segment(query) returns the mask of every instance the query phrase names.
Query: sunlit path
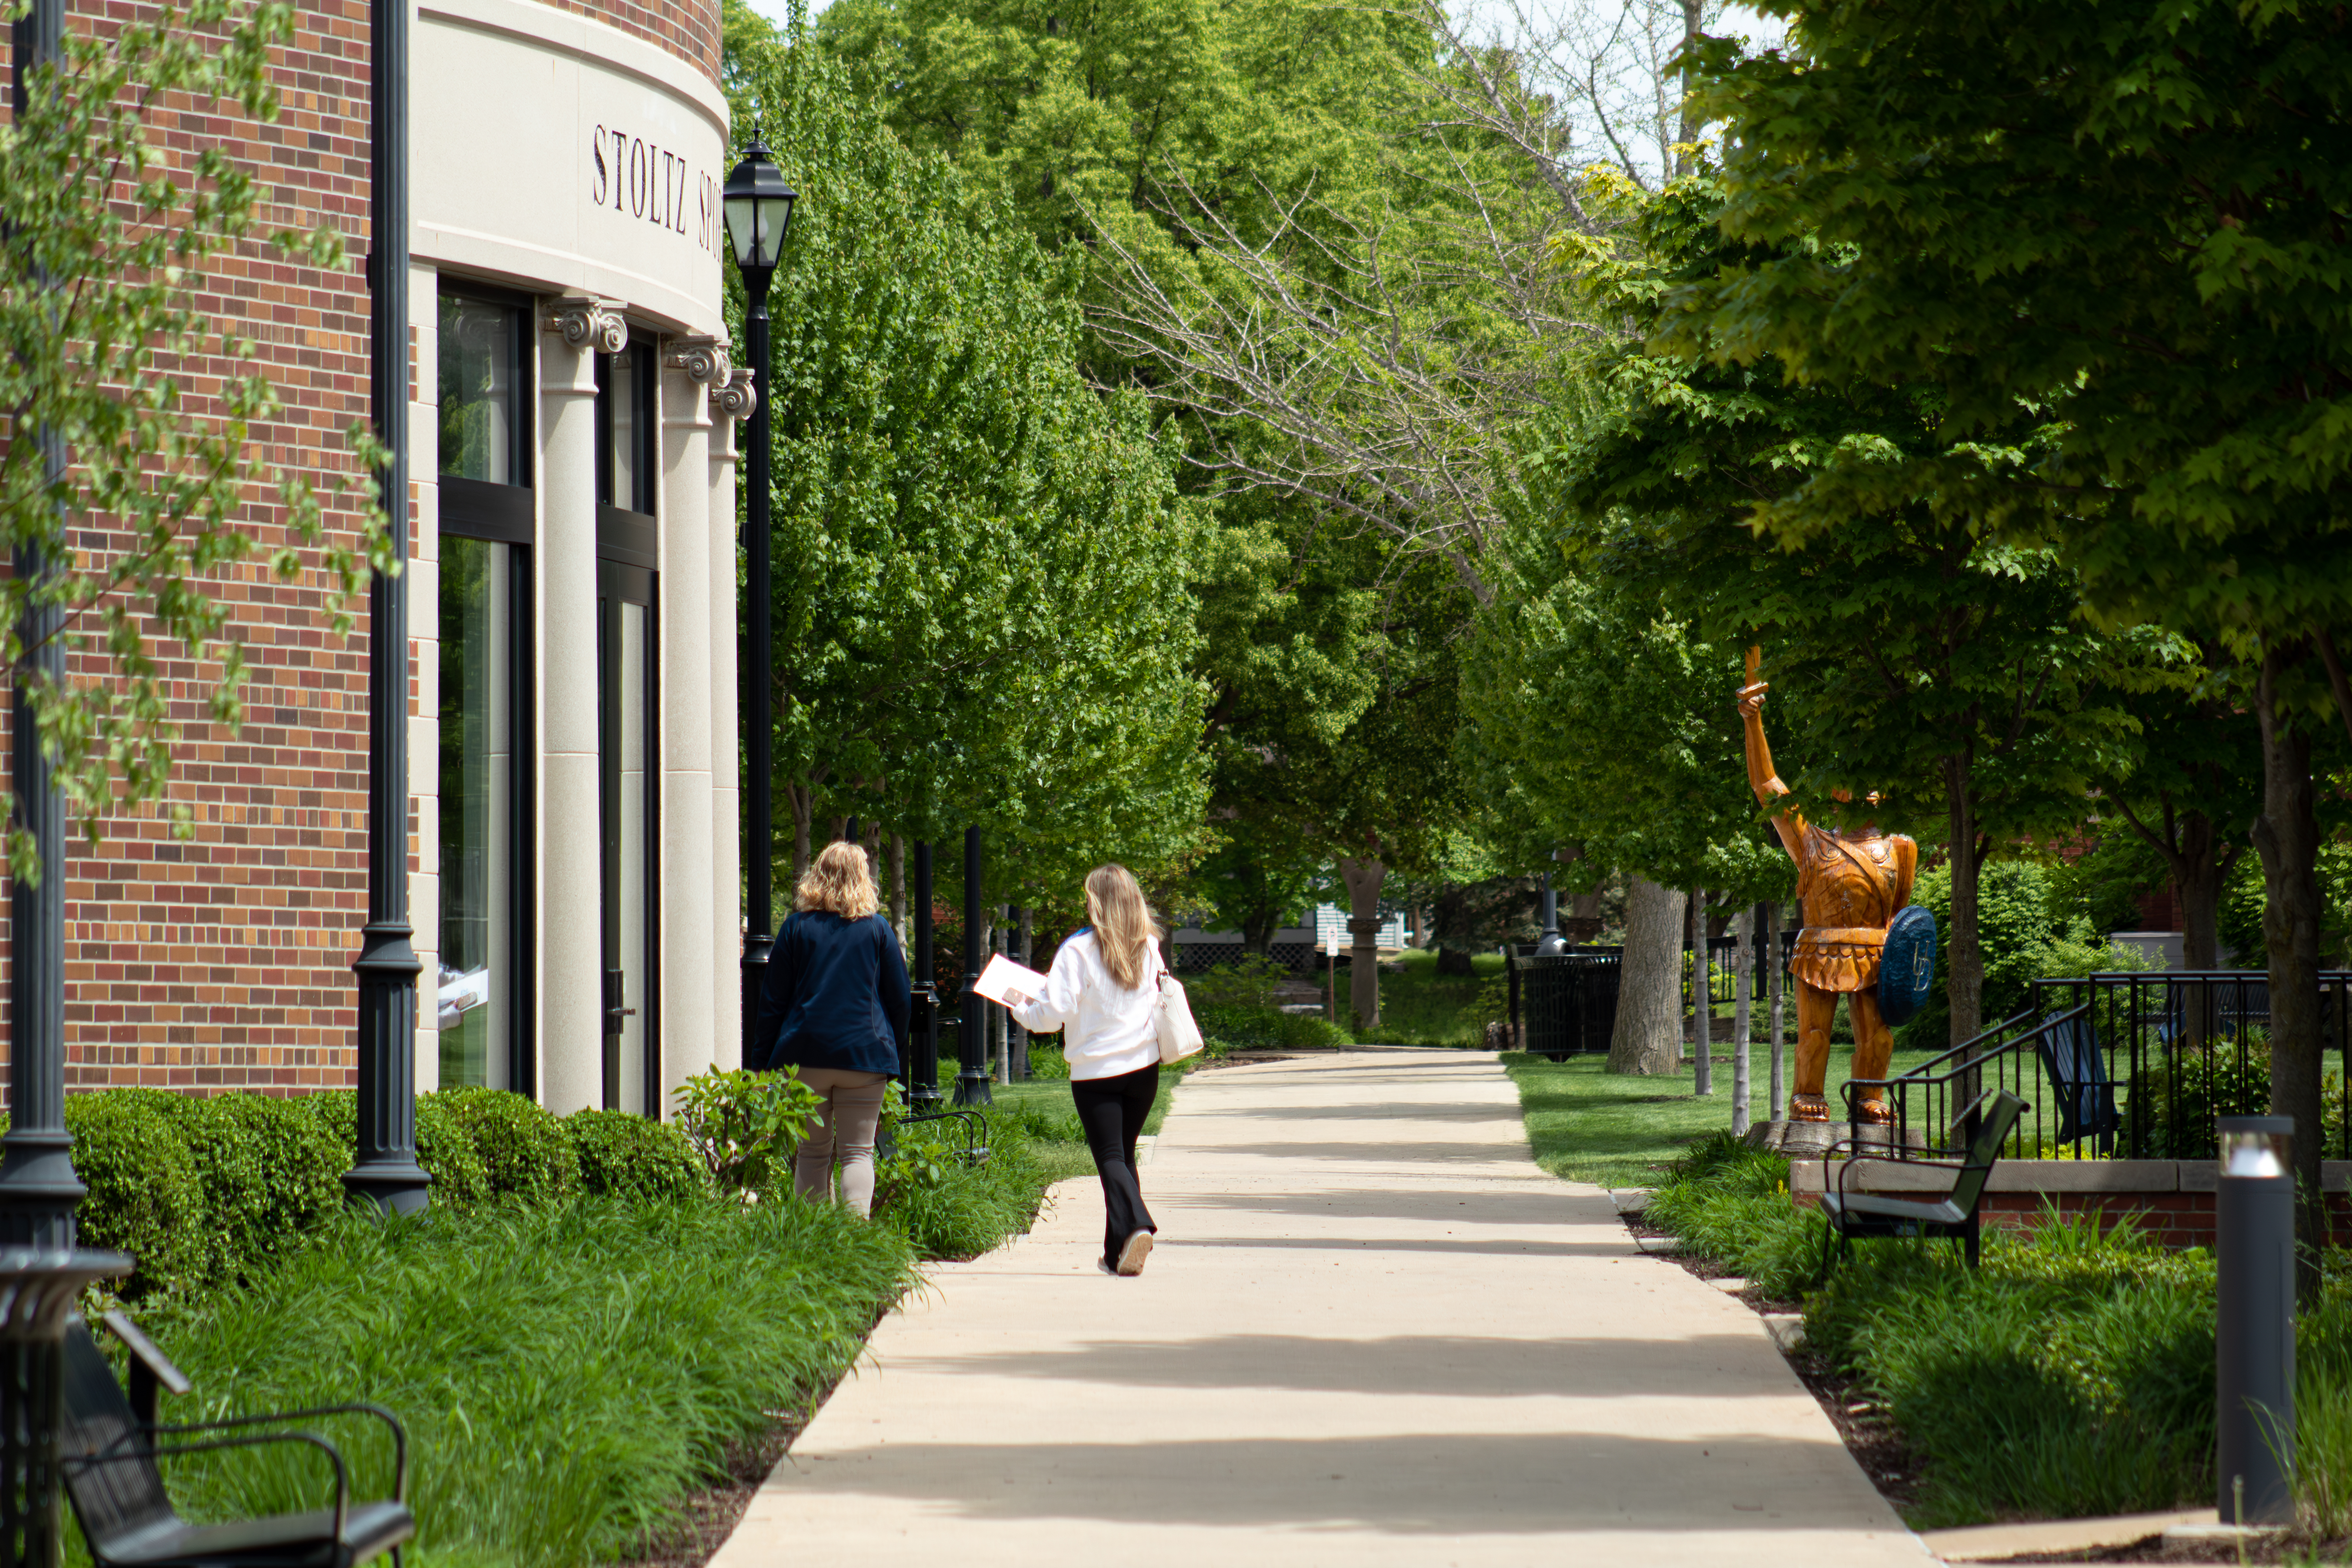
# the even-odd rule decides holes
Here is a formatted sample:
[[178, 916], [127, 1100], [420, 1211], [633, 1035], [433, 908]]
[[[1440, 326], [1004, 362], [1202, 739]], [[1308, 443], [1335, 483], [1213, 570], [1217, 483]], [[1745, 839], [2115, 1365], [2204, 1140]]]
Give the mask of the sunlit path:
[[1367, 1053], [1205, 1072], [1190, 1079], [1143, 1176], [1162, 1236], [1143, 1279], [1119, 1281], [1095, 1271], [1101, 1218], [1092, 1181], [1066, 1184], [1034, 1235], [985, 1260], [936, 1270], [929, 1294], [881, 1325], [865, 1369], [844, 1384], [754, 1500], [716, 1568], [794, 1563], [1177, 1563], [1223, 1568], [1244, 1564], [1920, 1564], [1925, 1552], [1867, 1482], [1748, 1310], [1681, 1271], [1639, 1256], [1601, 1190], [1559, 1184], [1529, 1163], [1513, 1089], [1489, 1055], [1433, 1051]]

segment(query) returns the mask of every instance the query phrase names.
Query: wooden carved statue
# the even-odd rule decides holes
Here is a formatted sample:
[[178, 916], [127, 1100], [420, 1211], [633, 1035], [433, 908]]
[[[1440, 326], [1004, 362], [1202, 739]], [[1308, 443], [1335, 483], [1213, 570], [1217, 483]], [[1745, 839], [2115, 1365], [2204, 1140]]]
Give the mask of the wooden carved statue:
[[[1793, 1091], [1789, 1115], [1793, 1121], [1830, 1121], [1824, 1084], [1838, 996], [1847, 996], [1854, 1040], [1853, 1077], [1868, 1079], [1885, 1077], [1893, 1048], [1892, 1029], [1881, 1014], [1877, 986], [1888, 925], [1909, 900], [1917, 862], [1916, 843], [1908, 837], [1883, 835], [1869, 822], [1855, 835], [1808, 824], [1793, 807], [1776, 812], [1773, 825], [1799, 869], [1798, 893], [1807, 923], [1797, 937], [1791, 968], [1796, 981], [1798, 1036]], [[1775, 773], [1759, 713], [1769, 686], [1758, 679], [1759, 650], [1750, 648], [1747, 659], [1748, 683], [1738, 691], [1748, 780], [1760, 804], [1769, 808], [1790, 793]], [[1884, 1124], [1892, 1119], [1881, 1089], [1871, 1089], [1856, 1112], [1864, 1121]], [[1832, 798], [1847, 803], [1849, 792], [1837, 791]]]

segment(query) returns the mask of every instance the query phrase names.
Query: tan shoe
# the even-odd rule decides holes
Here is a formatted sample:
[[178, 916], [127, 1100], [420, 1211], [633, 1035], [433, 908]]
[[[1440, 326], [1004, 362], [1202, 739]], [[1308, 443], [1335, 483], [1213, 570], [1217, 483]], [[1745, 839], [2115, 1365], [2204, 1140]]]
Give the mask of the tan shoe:
[[1141, 1273], [1153, 1246], [1153, 1235], [1149, 1231], [1139, 1230], [1130, 1235], [1121, 1249], [1116, 1267], [1116, 1273], [1121, 1277], [1135, 1277]]

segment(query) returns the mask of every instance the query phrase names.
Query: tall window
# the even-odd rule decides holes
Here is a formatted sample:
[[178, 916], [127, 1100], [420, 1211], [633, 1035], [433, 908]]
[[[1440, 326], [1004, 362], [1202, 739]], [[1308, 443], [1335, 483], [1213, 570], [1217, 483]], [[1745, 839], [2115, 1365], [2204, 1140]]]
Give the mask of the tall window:
[[600, 807], [604, 1024], [602, 1095], [605, 1107], [661, 1115], [659, 975], [652, 958], [658, 950], [658, 795], [652, 757], [658, 720], [655, 663], [658, 538], [655, 516], [658, 476], [656, 360], [653, 345], [640, 339], [618, 354], [600, 355], [597, 363]]
[[517, 303], [445, 290], [439, 300], [437, 382], [439, 399], [439, 812], [438, 1004], [441, 1083], [531, 1089], [530, 1020], [526, 973], [531, 926], [527, 858], [529, 546], [533, 535], [523, 348], [525, 312]]

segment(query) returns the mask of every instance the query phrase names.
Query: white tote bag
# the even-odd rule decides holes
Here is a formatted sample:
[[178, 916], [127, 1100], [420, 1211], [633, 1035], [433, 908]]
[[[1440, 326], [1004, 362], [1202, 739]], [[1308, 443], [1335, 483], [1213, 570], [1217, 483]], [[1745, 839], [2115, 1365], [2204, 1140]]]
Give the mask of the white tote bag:
[[1204, 1040], [1192, 1016], [1185, 992], [1180, 982], [1163, 968], [1158, 977], [1158, 994], [1152, 1016], [1160, 1049], [1160, 1059], [1163, 1065], [1178, 1063], [1200, 1053], [1203, 1049]]

